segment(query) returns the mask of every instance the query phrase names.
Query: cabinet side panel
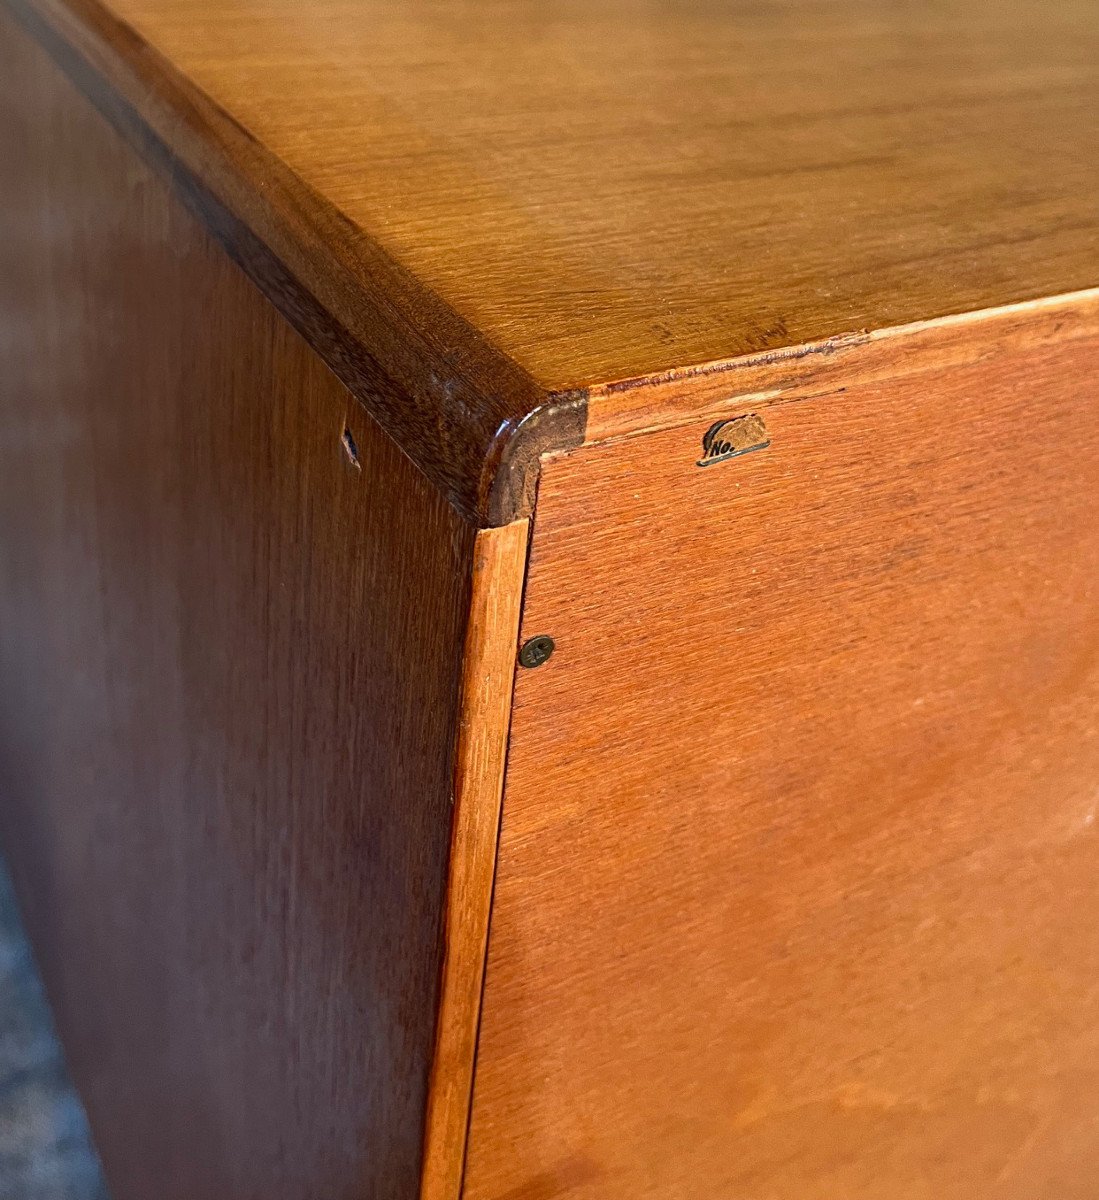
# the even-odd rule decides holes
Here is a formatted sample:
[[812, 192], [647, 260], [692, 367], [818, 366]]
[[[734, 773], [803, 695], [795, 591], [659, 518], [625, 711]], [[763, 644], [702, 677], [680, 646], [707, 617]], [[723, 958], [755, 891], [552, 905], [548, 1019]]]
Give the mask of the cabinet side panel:
[[1099, 1175], [1099, 936], [1099, 323], [1027, 338], [995, 321], [972, 326], [973, 354], [902, 376], [876, 379], [808, 399], [728, 413], [753, 419], [714, 431], [711, 419], [579, 451], [545, 463], [535, 518], [521, 636], [554, 636], [553, 659], [517, 677], [464, 1200], [698, 1200], [983, 1200], [1090, 1199]]
[[116, 1200], [390, 1200], [416, 1197], [434, 1036], [458, 701], [474, 535], [163, 186], [24, 34], [4, 18], [0, 26], [0, 830], [63, 1036]]

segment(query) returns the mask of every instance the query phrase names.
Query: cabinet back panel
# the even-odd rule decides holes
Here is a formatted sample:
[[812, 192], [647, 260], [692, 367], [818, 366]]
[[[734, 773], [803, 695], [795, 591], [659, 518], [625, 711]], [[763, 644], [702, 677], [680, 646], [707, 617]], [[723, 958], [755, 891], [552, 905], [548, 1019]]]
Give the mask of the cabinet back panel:
[[973, 354], [906, 374], [904, 339], [897, 340], [897, 375], [793, 402], [749, 407], [762, 421], [717, 435], [743, 453], [699, 467], [709, 420], [576, 451], [545, 463], [535, 520], [522, 635], [551, 634], [556, 654], [517, 680], [464, 1200], [974, 1200], [1091, 1200], [1099, 1170], [1099, 936], [1099, 324], [1061, 336], [1058, 316], [1035, 313], [1031, 335], [973, 322]]

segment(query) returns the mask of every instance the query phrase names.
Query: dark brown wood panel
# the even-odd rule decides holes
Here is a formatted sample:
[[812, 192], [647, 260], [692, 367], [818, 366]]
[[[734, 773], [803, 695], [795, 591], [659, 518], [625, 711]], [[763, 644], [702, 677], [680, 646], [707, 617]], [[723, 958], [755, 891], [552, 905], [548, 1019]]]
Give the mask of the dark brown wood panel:
[[454, 751], [475, 535], [155, 176], [8, 18], [0, 27], [0, 832], [115, 1200], [413, 1200], [418, 1194], [427, 1087], [433, 1050]]
[[723, 416], [754, 414], [764, 423], [717, 439], [751, 452], [697, 467], [713, 417], [549, 459], [542, 472], [521, 634], [554, 636], [554, 658], [517, 679], [464, 1200], [1088, 1200], [1099, 1177], [1099, 935], [1099, 380], [1099, 323], [1094, 307], [1034, 311], [1029, 331], [1012, 319], [969, 323], [965, 355], [954, 327], [943, 327], [940, 361], [928, 350], [933, 331], [891, 343], [893, 366], [786, 403], [758, 396]]

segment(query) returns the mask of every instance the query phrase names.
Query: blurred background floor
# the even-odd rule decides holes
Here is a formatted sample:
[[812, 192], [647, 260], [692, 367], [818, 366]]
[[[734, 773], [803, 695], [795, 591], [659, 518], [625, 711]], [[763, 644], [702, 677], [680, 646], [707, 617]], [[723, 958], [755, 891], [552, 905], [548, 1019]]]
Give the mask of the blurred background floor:
[[21, 929], [18, 912], [7, 875], [0, 861], [0, 1200], [108, 1200], [81, 1106], [69, 1081], [32, 957]]

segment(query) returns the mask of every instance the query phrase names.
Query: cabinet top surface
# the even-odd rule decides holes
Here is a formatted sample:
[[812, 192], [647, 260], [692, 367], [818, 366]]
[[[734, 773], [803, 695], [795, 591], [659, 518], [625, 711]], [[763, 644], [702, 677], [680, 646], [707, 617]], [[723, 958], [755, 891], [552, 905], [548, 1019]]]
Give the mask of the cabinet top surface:
[[871, 0], [695, 0], [314, 0], [110, 0], [109, 13], [297, 176], [354, 238], [379, 249], [541, 387], [553, 392], [1094, 286], [1099, 280], [1099, 10], [1096, 0], [940, 0], [932, 4]]

